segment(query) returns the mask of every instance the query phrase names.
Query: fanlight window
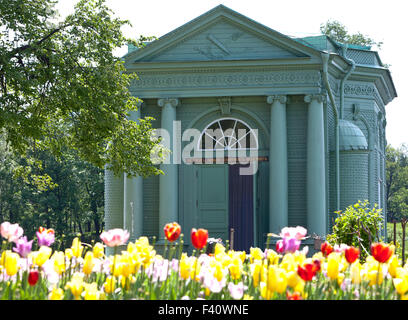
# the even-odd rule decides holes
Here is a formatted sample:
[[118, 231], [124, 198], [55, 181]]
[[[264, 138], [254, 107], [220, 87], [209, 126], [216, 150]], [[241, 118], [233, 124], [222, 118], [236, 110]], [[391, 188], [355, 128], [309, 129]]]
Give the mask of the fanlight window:
[[210, 123], [202, 132], [198, 142], [198, 150], [206, 150], [210, 151], [223, 150], [254, 150], [258, 149], [257, 133], [241, 120], [230, 118], [223, 118]]

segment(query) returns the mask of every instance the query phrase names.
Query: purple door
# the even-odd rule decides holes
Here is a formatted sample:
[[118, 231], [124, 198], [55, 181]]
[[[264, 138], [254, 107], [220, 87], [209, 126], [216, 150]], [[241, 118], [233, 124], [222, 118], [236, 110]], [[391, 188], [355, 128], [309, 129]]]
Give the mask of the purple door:
[[238, 164], [229, 166], [229, 230], [234, 229], [233, 249], [237, 251], [245, 251], [249, 252], [250, 247], [254, 245], [253, 220], [253, 175], [240, 175], [240, 171], [239, 168], [243, 166]]

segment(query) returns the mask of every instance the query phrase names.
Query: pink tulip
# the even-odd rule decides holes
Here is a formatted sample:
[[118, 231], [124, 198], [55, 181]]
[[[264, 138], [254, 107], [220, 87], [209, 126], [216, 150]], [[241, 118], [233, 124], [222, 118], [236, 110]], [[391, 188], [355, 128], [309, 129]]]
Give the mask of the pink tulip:
[[298, 226], [296, 227], [286, 227], [282, 229], [280, 234], [279, 236], [283, 238], [295, 238], [296, 240], [300, 240], [304, 239], [307, 233], [307, 229], [303, 228], [305, 227]]
[[20, 238], [23, 234], [24, 232], [22, 228], [17, 224], [11, 224], [8, 222], [3, 222], [1, 225], [1, 233], [2, 237], [6, 238], [9, 242], [14, 242]]
[[129, 231], [118, 228], [115, 228], [117, 229], [113, 229], [106, 231], [102, 232], [100, 236], [101, 239], [107, 246], [112, 247], [119, 246], [125, 244], [129, 238]]

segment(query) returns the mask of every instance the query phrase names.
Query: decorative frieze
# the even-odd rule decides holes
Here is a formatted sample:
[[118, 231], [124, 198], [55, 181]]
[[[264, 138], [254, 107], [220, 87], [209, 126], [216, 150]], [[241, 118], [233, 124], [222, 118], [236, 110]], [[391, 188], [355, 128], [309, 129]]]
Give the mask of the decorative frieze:
[[132, 81], [132, 89], [159, 89], [163, 88], [167, 89], [186, 88], [224, 87], [268, 86], [279, 85], [311, 85], [320, 86], [321, 77], [319, 71], [278, 71], [263, 69], [261, 70], [248, 72], [248, 70], [232, 70], [223, 72], [209, 73], [202, 72], [182, 73], [170, 73], [138, 72], [139, 79]]

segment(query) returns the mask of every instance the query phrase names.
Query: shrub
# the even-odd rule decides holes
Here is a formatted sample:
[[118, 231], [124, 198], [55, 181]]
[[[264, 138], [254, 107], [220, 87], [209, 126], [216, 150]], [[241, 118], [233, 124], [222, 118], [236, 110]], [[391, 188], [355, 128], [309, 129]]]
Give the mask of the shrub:
[[381, 241], [379, 231], [383, 226], [383, 222], [382, 209], [377, 208], [376, 203], [373, 208], [369, 208], [369, 203], [366, 199], [364, 202], [360, 201], [353, 205], [348, 206], [344, 212], [340, 211], [334, 212], [338, 215], [335, 221], [335, 225], [333, 226], [332, 233], [327, 236], [327, 241], [333, 245], [341, 243], [360, 248], [361, 254], [360, 259], [364, 261], [368, 254], [369, 254], [371, 243], [378, 241]]

